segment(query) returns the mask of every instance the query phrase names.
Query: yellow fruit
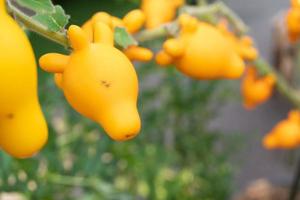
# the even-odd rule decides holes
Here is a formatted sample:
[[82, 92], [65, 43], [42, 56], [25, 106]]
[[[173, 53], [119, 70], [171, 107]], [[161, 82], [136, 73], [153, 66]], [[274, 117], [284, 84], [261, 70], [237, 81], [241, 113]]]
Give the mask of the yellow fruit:
[[243, 61], [231, 46], [230, 44], [218, 29], [209, 24], [203, 22], [199, 22], [194, 18], [184, 14], [179, 19], [181, 30], [179, 37], [170, 39], [165, 42], [163, 46], [163, 50], [155, 57], [158, 64], [167, 65], [173, 63], [179, 71], [190, 77], [197, 79], [220, 79], [225, 78], [232, 79], [239, 78], [243, 73], [245, 66]]
[[133, 34], [134, 33], [141, 29], [145, 22], [145, 16], [143, 12], [141, 10], [137, 9], [128, 13], [123, 19], [124, 27], [126, 27], [126, 28], [128, 32]]
[[121, 141], [135, 137], [140, 132], [141, 124], [137, 108], [138, 84], [137, 76], [134, 68], [129, 59], [120, 51], [113, 47], [113, 32], [107, 25], [101, 22], [94, 23], [94, 31], [93, 33], [94, 43], [90, 43], [85, 33], [80, 27], [73, 25], [69, 27], [68, 32], [70, 43], [73, 48], [73, 52], [68, 56], [57, 54], [46, 54], [40, 58], [40, 65], [46, 71], [61, 74], [57, 78], [57, 80], [71, 106], [81, 114], [99, 123], [105, 130], [111, 138]]
[[146, 25], [145, 25], [147, 29], [151, 29], [168, 22], [172, 21], [176, 15], [176, 14], [178, 7], [182, 5], [186, 1], [182, 0], [142, 0], [141, 8], [145, 14], [146, 16]]
[[258, 77], [257, 73], [254, 67], [249, 67], [244, 78], [242, 82], [241, 89], [242, 94], [244, 99], [244, 104], [245, 108], [250, 109], [252, 109], [268, 100], [272, 95], [273, 93], [273, 89], [276, 82], [275, 76], [271, 74], [267, 75], [263, 77]]
[[[97, 13], [81, 27], [84, 30], [88, 37], [90, 41], [94, 41], [93, 34], [93, 25], [98, 22], [102, 22], [107, 25], [113, 30], [117, 27], [124, 27], [129, 33], [133, 34], [139, 30], [141, 29], [144, 24], [145, 20], [145, 16], [143, 12], [138, 9], [130, 11], [127, 15], [126, 14], [122, 20], [116, 17], [112, 16], [111, 16], [107, 13], [103, 12], [99, 12]], [[124, 49], [124, 53], [127, 55], [130, 60], [135, 61], [139, 61], [146, 62], [151, 60], [153, 56], [153, 54], [151, 50], [133, 45], [131, 46], [130, 46], [126, 49]]]
[[263, 140], [263, 144], [265, 148], [270, 149], [280, 148], [283, 149], [292, 149], [298, 147], [300, 144], [300, 115], [299, 111], [290, 111], [287, 119], [283, 120], [276, 125], [271, 131], [271, 132], [267, 134]]
[[0, 102], [0, 149], [2, 149], [11, 155], [20, 158], [24, 158], [29, 157], [37, 153], [43, 146], [47, 140], [47, 126], [38, 101], [37, 88], [37, 73], [35, 60], [32, 48], [25, 34], [17, 24], [5, 11], [4, 0], [0, 0], [0, 36], [2, 39], [0, 42], [0, 91], [1, 95]]
[[300, 8], [300, 0], [291, 0], [291, 6], [294, 8]]
[[141, 47], [135, 46], [129, 46], [128, 48], [124, 50], [124, 54], [131, 60], [136, 60], [144, 62], [146, 62], [152, 59], [153, 55], [153, 54], [149, 49]]
[[286, 16], [286, 22], [288, 34], [289, 38], [291, 42], [294, 42], [299, 39], [300, 33], [300, 8], [290, 8]]
[[238, 37], [228, 29], [227, 21], [221, 21], [218, 25], [218, 27], [232, 46], [232, 47], [242, 59], [249, 61], [253, 61], [253, 60], [257, 59], [258, 55], [258, 51], [257, 50], [253, 45], [254, 45], [253, 41], [251, 37], [247, 36]]

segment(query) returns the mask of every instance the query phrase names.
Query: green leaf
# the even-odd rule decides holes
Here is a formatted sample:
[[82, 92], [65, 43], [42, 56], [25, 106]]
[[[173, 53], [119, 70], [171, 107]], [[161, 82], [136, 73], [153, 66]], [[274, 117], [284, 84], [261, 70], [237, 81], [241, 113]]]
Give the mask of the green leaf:
[[57, 5], [55, 7], [55, 11], [52, 16], [53, 16], [53, 17], [56, 21], [59, 26], [64, 28], [68, 23], [70, 18], [70, 17], [68, 14], [67, 16], [64, 10], [61, 6]]
[[120, 27], [116, 27], [114, 32], [114, 36], [115, 44], [120, 47], [124, 49], [132, 45], [138, 45], [137, 41], [127, 32], [125, 28]]
[[52, 3], [51, 0], [16, 0], [17, 3], [22, 6], [31, 10], [35, 11], [37, 13], [46, 13], [53, 12], [55, 8]]
[[68, 23], [70, 16], [65, 14], [65, 13], [62, 7], [57, 5], [57, 6], [54, 7], [54, 12], [50, 13], [37, 13], [34, 17], [33, 15], [33, 19], [37, 21], [41, 24], [45, 26], [51, 31], [55, 32], [62, 31]]

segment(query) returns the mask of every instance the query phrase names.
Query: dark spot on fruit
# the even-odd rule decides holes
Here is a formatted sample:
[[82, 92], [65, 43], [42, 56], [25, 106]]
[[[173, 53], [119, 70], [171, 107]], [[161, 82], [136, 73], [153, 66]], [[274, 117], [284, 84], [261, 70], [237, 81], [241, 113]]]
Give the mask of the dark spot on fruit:
[[102, 80], [101, 83], [104, 87], [109, 88], [111, 85], [109, 82], [105, 81]]
[[13, 113], [9, 113], [5, 116], [9, 119], [13, 119], [14, 118], [14, 114]]
[[134, 134], [126, 134], [125, 136], [126, 138], [130, 138], [134, 136]]

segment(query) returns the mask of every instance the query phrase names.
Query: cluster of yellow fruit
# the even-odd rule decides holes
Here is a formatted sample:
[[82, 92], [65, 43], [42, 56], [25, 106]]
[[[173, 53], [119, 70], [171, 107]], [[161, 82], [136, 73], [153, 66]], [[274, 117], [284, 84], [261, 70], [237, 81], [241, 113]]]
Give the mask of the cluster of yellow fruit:
[[[94, 40], [93, 35], [93, 28], [95, 23], [100, 22], [106, 24], [113, 32], [116, 27], [121, 27], [126, 29], [128, 33], [133, 34], [134, 34], [141, 29], [144, 25], [146, 20], [146, 16], [142, 10], [136, 9], [137, 10], [130, 11], [127, 15], [122, 18], [124, 19], [120, 19], [114, 16], [112, 16], [105, 12], [99, 12], [95, 14], [92, 18], [85, 23], [83, 24], [82, 28], [87, 35], [89, 40], [92, 41]], [[131, 46], [130, 46], [126, 49], [124, 49], [124, 52], [129, 59], [133, 61], [142, 61], [144, 62], [152, 60], [153, 54], [151, 50], [133, 45]], [[108, 40], [114, 38], [107, 38]]]
[[[288, 118], [281, 121], [264, 137], [263, 142], [264, 147], [268, 149], [292, 149], [296, 148], [300, 146], [300, 112], [296, 110], [291, 110], [288, 115]], [[295, 42], [299, 39], [300, 35], [300, 0], [291, 0], [291, 7], [288, 11], [285, 18], [286, 22], [287, 30], [288, 37], [291, 42]], [[250, 91], [251, 87], [249, 87], [249, 94], [261, 93], [261, 95], [257, 95], [257, 100], [269, 98], [271, 94], [271, 90], [270, 90], [273, 86], [275, 81], [274, 77], [269, 75], [259, 80], [258, 79], [256, 87], [252, 87], [253, 90], [254, 91]], [[248, 78], [244, 82], [245, 87], [253, 81], [256, 74], [254, 71], [249, 71]], [[246, 106], [251, 108], [253, 103], [248, 101]]]
[[[220, 79], [224, 78], [229, 79], [236, 79], [241, 77], [244, 72], [245, 66], [247, 61], [254, 61], [258, 56], [258, 52], [253, 46], [253, 40], [248, 36], [238, 37], [228, 29], [226, 22], [222, 21], [216, 27], [204, 22], [201, 22], [195, 18], [186, 14], [180, 16], [178, 21], [181, 29], [178, 37], [169, 39], [163, 44], [163, 49], [156, 56], [156, 61], [159, 65], [166, 66], [174, 64], [179, 71], [188, 76], [197, 79], [203, 80]], [[244, 98], [244, 104], [246, 108], [253, 108], [266, 101], [270, 98], [276, 81], [274, 75], [267, 75], [263, 77], [259, 77], [256, 71], [253, 67], [249, 67], [242, 82], [241, 91]]]
[[283, 120], [276, 125], [265, 137], [263, 141], [263, 145], [268, 149], [292, 149], [297, 147], [300, 146], [300, 112], [296, 110], [293, 110], [289, 112], [288, 117], [287, 119]]
[[291, 0], [291, 7], [288, 11], [286, 17], [286, 21], [288, 36], [291, 42], [294, 42], [298, 40], [300, 36], [300, 1], [298, 0]]
[[[175, 19], [177, 8], [183, 4], [184, 0], [143, 0], [141, 8], [130, 12], [121, 19], [104, 12], [97, 13], [80, 27], [75, 25], [69, 27], [67, 33], [72, 52], [68, 56], [56, 53], [50, 53], [43, 56], [38, 60], [41, 68], [48, 72], [55, 74], [55, 83], [63, 92], [67, 100], [74, 109], [86, 117], [100, 124], [111, 138], [118, 141], [128, 140], [136, 136], [141, 128], [141, 122], [137, 108], [138, 86], [137, 74], [131, 61], [150, 61], [153, 56], [152, 50], [134, 45], [120, 51], [114, 45], [114, 32], [117, 27], [125, 28], [129, 34], [134, 34], [144, 27], [149, 30]], [[4, 0], [0, 0], [0, 27], [4, 39], [6, 35], [13, 35], [11, 41], [2, 41], [0, 46], [2, 50], [0, 68], [2, 78], [0, 88], [3, 98], [0, 99], [0, 148], [12, 155], [21, 158], [32, 156], [44, 145], [47, 139], [47, 126], [40, 108], [37, 96], [37, 81], [36, 66], [33, 53], [29, 42], [25, 35], [15, 22], [6, 14]], [[259, 56], [251, 38], [247, 36], [237, 37], [228, 27], [225, 21], [222, 21], [216, 26], [201, 21], [187, 14], [183, 14], [178, 17], [178, 22], [180, 30], [177, 36], [167, 39], [164, 43], [161, 51], [157, 53], [155, 59], [158, 64], [162, 66], [173, 64], [182, 73], [192, 78], [202, 80], [225, 79], [238, 79], [243, 75], [248, 61], [253, 61]], [[245, 107], [253, 108], [269, 99], [276, 81], [273, 75], [259, 77], [254, 67], [248, 67], [242, 83], [242, 91]], [[291, 114], [294, 120], [296, 114]]]

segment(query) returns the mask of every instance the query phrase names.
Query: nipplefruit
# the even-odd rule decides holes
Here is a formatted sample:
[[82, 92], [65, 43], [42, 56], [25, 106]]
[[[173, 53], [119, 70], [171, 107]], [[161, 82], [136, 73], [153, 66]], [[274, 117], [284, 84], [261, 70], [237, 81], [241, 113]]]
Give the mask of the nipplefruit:
[[6, 13], [4, 0], [0, 0], [0, 37], [2, 38], [0, 42], [0, 74], [1, 78], [0, 91], [1, 95], [0, 102], [0, 148], [16, 158], [24, 158], [32, 156], [38, 152], [43, 147], [47, 140], [48, 134], [47, 126], [38, 100], [37, 89], [37, 69], [32, 48], [25, 33], [23, 31], [13, 19]]
[[264, 147], [268, 149], [292, 149], [298, 147], [300, 144], [300, 115], [299, 111], [294, 110], [289, 112], [288, 117], [287, 119], [281, 121], [264, 137], [263, 142]]
[[141, 8], [145, 14], [146, 16], [146, 23], [145, 25], [147, 29], [150, 29], [155, 28], [163, 24], [171, 21], [175, 18], [178, 7], [179, 7], [183, 4], [184, 4], [185, 0], [142, 0]]
[[248, 109], [252, 109], [261, 104], [265, 102], [271, 97], [273, 92], [274, 86], [276, 82], [275, 76], [273, 74], [269, 74], [262, 77], [259, 77], [255, 68], [253, 67], [248, 67], [247, 71], [246, 69], [246, 74], [243, 80], [242, 79], [241, 91], [244, 101], [244, 107]]
[[298, 40], [300, 36], [300, 6], [298, 0], [291, 0], [291, 7], [288, 11], [286, 15], [286, 23], [289, 40], [292, 42], [294, 42]]
[[179, 19], [180, 28], [181, 28], [179, 36], [177, 38], [173, 38], [166, 41], [163, 46], [163, 50], [158, 53], [156, 57], [157, 64], [164, 66], [167, 65], [174, 64], [179, 71], [188, 76], [197, 79], [223, 79], [221, 78], [234, 79], [238, 78], [243, 74], [245, 67], [244, 62], [219, 29], [211, 25], [204, 22], [199, 22], [197, 19], [186, 14], [182, 14]]
[[[127, 33], [133, 34], [140, 30], [143, 26], [145, 22], [145, 16], [144, 14], [141, 10], [137, 9], [131, 11], [121, 19], [118, 18], [114, 16], [112, 16], [105, 12], [99, 12], [95, 14], [92, 18], [85, 23], [83, 24], [82, 28], [87, 34], [90, 41], [93, 41], [93, 25], [98, 22], [100, 22], [104, 23], [110, 27], [113, 31], [116, 27], [121, 27], [125, 28], [129, 32]], [[152, 51], [146, 48], [141, 47], [134, 45], [132, 45], [125, 49], [123, 51], [131, 61], [140, 61], [145, 62], [149, 61], [153, 58], [153, 54]]]
[[39, 61], [42, 68], [46, 71], [56, 73], [55, 79], [57, 84], [63, 91], [66, 98], [74, 109], [83, 115], [97, 122], [101, 125], [111, 138], [120, 141], [131, 139], [139, 133], [141, 127], [141, 123], [137, 107], [138, 85], [137, 75], [133, 66], [129, 59], [120, 51], [113, 46], [114, 39], [112, 30], [109, 26], [102, 22], [93, 23], [93, 42], [91, 43], [85, 32], [80, 27], [73, 25], [69, 26], [68, 33], [69, 41], [74, 51], [69, 56], [53, 53], [47, 54], [41, 57]]

